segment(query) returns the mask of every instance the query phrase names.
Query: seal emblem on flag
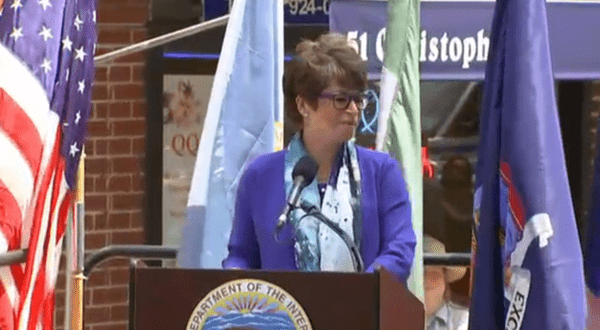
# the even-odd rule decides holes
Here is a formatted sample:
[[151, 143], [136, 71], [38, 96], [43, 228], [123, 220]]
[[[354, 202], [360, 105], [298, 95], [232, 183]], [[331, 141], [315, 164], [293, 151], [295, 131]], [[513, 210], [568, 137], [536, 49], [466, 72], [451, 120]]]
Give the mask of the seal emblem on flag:
[[524, 228], [526, 224], [525, 208], [521, 196], [513, 183], [510, 165], [506, 162], [500, 162], [500, 226], [498, 237], [501, 249], [504, 273], [504, 297], [508, 301], [509, 307], [506, 319], [506, 329], [520, 329], [521, 324], [524, 314], [531, 281], [531, 271], [521, 267], [521, 264], [512, 264], [511, 260], [518, 244], [522, 241]]
[[[539, 244], [541, 248], [545, 247], [553, 234], [552, 226], [549, 215], [545, 213], [534, 215], [527, 220], [525, 204], [512, 178], [511, 167], [507, 162], [501, 161], [499, 182], [500, 190], [500, 224], [497, 238], [500, 246], [503, 265], [504, 290], [505, 303], [507, 310], [505, 329], [516, 330], [520, 329], [526, 307], [531, 281], [531, 271], [523, 266], [523, 261], [528, 248], [535, 238], [539, 238]], [[472, 243], [472, 255], [476, 256], [477, 246], [477, 233], [480, 220], [480, 209], [482, 201], [482, 194], [481, 187], [477, 187], [474, 197], [474, 223]], [[477, 262], [473, 257], [472, 266]], [[473, 283], [473, 274], [470, 282]]]
[[313, 330], [306, 314], [300, 304], [288, 293], [278, 286], [265, 281], [254, 279], [242, 279], [228, 282], [214, 289], [200, 301], [189, 319], [186, 329], [193, 330], [233, 329], [258, 330], [278, 329], [285, 330]]

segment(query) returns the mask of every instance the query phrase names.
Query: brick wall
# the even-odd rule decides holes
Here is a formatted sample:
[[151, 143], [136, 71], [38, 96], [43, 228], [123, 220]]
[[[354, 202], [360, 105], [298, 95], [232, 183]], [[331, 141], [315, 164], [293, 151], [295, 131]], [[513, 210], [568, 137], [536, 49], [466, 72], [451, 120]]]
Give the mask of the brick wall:
[[[93, 101], [93, 108], [88, 127], [89, 136], [85, 149], [86, 155], [85, 190], [86, 226], [85, 248], [87, 253], [111, 244], [144, 244], [144, 237], [142, 213], [144, 193], [146, 110], [144, 75], [144, 53], [138, 53], [112, 61], [111, 63], [97, 63]], [[128, 329], [128, 261], [111, 261], [95, 268], [85, 286], [85, 329], [89, 330]], [[150, 0], [98, 0], [98, 28], [99, 40], [97, 48], [97, 55], [147, 39], [146, 26], [150, 11]], [[64, 271], [58, 280], [56, 319], [56, 329], [62, 329], [64, 324]]]

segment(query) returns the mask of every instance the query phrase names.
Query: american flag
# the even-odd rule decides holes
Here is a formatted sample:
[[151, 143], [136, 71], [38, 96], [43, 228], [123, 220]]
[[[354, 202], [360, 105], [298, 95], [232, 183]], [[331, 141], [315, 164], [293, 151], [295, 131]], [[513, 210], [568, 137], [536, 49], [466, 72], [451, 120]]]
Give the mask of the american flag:
[[97, 37], [95, 0], [4, 0], [0, 13], [0, 252], [29, 248], [26, 264], [0, 267], [0, 329], [53, 329], [54, 292], [68, 210], [74, 198], [76, 174], [84, 142], [87, 120], [91, 107], [91, 96], [94, 70], [93, 59]]

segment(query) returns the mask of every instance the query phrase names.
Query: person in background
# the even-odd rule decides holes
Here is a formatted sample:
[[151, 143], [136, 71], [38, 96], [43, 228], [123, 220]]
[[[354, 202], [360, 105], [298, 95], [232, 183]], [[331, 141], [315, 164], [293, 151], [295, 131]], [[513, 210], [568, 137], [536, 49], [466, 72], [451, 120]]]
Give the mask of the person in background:
[[443, 167], [442, 174], [443, 198], [441, 202], [445, 212], [445, 225], [447, 232], [447, 247], [450, 252], [469, 252], [471, 245], [471, 231], [473, 218], [472, 214], [473, 210], [473, 193], [472, 170], [471, 165], [467, 158], [459, 155], [456, 155], [449, 158]]
[[[451, 296], [451, 290], [449, 284], [459, 280], [464, 277], [466, 271], [466, 267], [430, 266], [424, 266], [425, 304], [425, 330], [468, 330], [469, 310], [465, 307], [452, 301]], [[423, 247], [425, 253], [446, 253], [444, 244], [438, 240], [426, 234], [423, 239]]]
[[[442, 175], [443, 197], [441, 203], [444, 213], [444, 224], [446, 232], [444, 243], [448, 252], [456, 252], [469, 253], [471, 249], [471, 238], [473, 222], [473, 176], [472, 167], [468, 159], [461, 155], [454, 155], [447, 160], [442, 169]], [[470, 285], [470, 274], [464, 278], [451, 284], [451, 287], [456, 299], [464, 303], [468, 303], [469, 299]]]
[[302, 191], [301, 199], [319, 207], [321, 212], [344, 230], [358, 246], [368, 273], [381, 265], [405, 283], [410, 273], [415, 251], [416, 238], [412, 228], [410, 200], [399, 164], [387, 154], [360, 147], [352, 143], [358, 123], [360, 112], [366, 107], [368, 98], [365, 93], [367, 86], [366, 64], [341, 34], [321, 35], [316, 41], [304, 40], [296, 46], [296, 55], [286, 68], [284, 89], [287, 117], [299, 128], [285, 150], [260, 156], [249, 164], [242, 177], [238, 188], [233, 225], [228, 247], [229, 253], [223, 263], [224, 268], [317, 271], [354, 271], [349, 252], [342, 240], [330, 229], [312, 217], [301, 219], [304, 214], [302, 210], [293, 211], [277, 242], [274, 236], [277, 220], [290, 192], [292, 185], [292, 171], [299, 159], [306, 155], [311, 156], [319, 166], [316, 178]]
[[424, 177], [423, 180], [423, 232], [441, 241], [446, 241], [445, 211], [442, 205], [443, 196], [443, 191], [442, 187], [435, 179], [431, 179]]

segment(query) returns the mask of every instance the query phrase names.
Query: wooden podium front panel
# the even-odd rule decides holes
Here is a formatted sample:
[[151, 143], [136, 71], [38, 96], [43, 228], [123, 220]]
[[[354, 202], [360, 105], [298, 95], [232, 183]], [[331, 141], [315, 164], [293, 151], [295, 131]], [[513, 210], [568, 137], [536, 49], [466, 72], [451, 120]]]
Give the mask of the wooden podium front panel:
[[352, 330], [377, 329], [378, 323], [376, 278], [374, 274], [336, 273], [276, 272], [229, 270], [199, 270], [156, 268], [136, 268], [135, 273], [135, 325], [136, 330], [159, 329], [184, 329], [198, 303], [212, 290], [229, 281], [247, 278], [252, 278], [267, 281], [284, 289], [302, 306], [315, 330], [333, 330], [337, 329]]
[[424, 329], [424, 311], [423, 304], [407, 289], [406, 285], [398, 282], [395, 279], [389, 272], [382, 270], [378, 272], [380, 275], [380, 282], [379, 286], [380, 294], [380, 330], [420, 330]]

